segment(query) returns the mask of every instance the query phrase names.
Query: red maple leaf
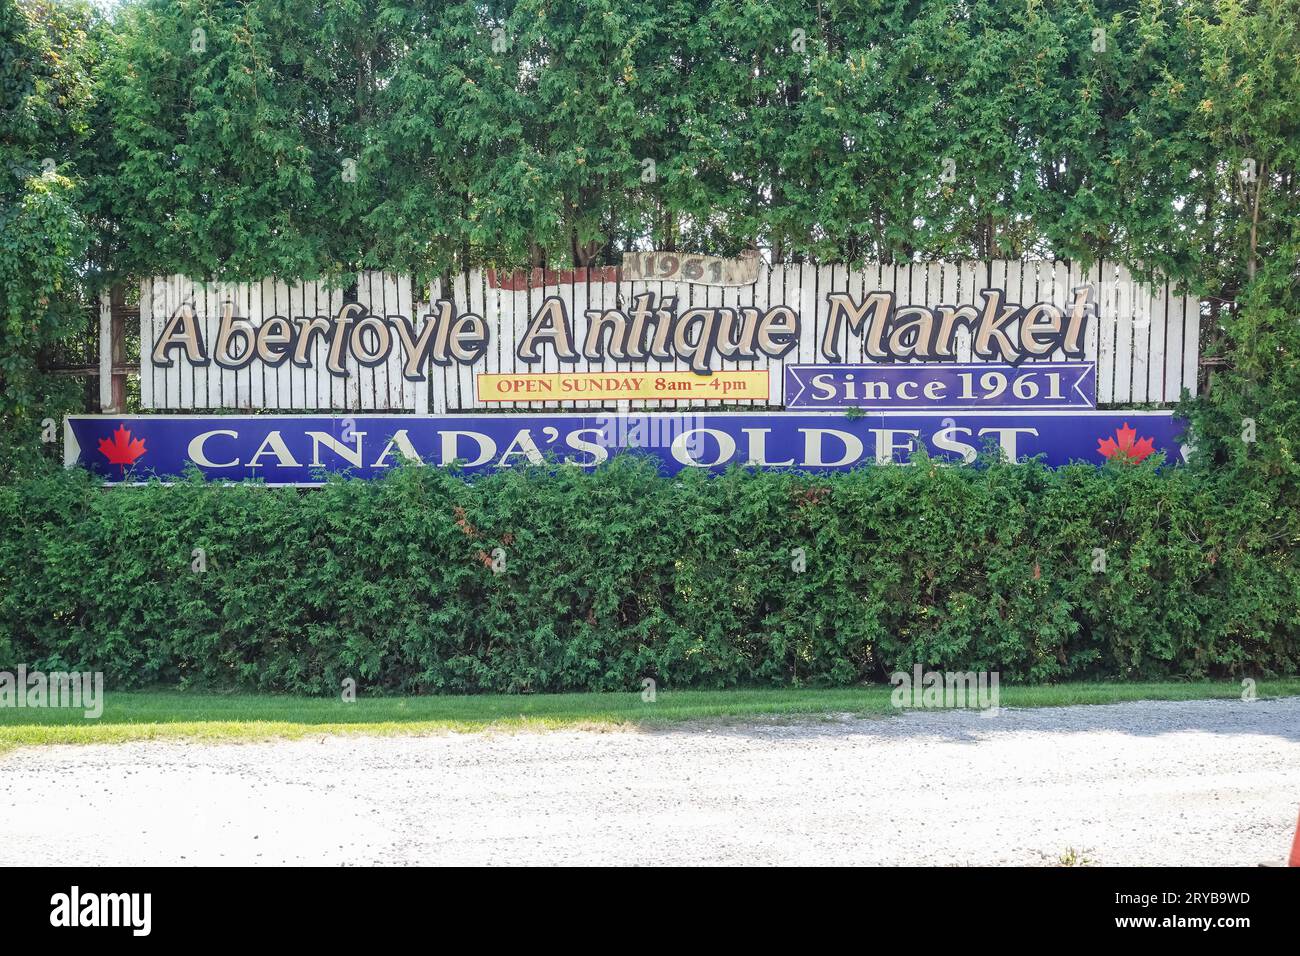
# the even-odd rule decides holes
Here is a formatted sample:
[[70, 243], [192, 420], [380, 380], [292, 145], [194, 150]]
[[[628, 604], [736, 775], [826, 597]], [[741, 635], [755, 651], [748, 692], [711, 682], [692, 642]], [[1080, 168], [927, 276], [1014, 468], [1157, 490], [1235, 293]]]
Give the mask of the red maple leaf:
[[124, 425], [120, 425], [113, 434], [113, 440], [99, 439], [99, 450], [108, 460], [110, 464], [117, 464], [121, 466], [123, 472], [141, 456], [145, 453], [145, 443], [143, 439], [132, 439], [130, 431], [126, 429]]
[[1123, 460], [1141, 461], [1154, 452], [1153, 438], [1148, 437], [1135, 440], [1138, 433], [1125, 422], [1116, 432], [1117, 441], [1109, 437], [1100, 440], [1098, 451], [1108, 459], [1118, 456]]

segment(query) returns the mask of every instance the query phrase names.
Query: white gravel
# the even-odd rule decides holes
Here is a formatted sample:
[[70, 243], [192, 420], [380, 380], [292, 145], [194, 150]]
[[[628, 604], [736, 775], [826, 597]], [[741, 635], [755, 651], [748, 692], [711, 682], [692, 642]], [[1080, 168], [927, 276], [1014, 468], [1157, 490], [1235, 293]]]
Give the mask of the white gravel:
[[657, 731], [450, 734], [420, 737], [330, 737], [252, 744], [151, 743], [23, 748], [0, 757], [0, 865], [19, 864], [820, 864], [1055, 865], [1069, 852], [1097, 864], [1253, 865], [1286, 857], [1300, 808], [1300, 697], [1277, 701], [1158, 703], [1005, 711], [992, 718], [969, 712], [911, 712], [900, 716], [709, 724]]

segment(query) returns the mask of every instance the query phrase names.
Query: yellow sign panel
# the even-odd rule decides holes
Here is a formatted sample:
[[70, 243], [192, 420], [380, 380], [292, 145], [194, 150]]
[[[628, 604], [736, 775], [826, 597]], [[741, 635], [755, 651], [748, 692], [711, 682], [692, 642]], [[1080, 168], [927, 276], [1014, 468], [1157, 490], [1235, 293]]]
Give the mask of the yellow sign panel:
[[573, 372], [508, 374], [482, 373], [477, 375], [478, 401], [483, 402], [533, 402], [570, 400], [595, 401], [628, 399], [647, 400], [713, 400], [720, 399], [769, 401], [769, 371], [718, 371], [706, 376], [685, 372], [645, 372]]

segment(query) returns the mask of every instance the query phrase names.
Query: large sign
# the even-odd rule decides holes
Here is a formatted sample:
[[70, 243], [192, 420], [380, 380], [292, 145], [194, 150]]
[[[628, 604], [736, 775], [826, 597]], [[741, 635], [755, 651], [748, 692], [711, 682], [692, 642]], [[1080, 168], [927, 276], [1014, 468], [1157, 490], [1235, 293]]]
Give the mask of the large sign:
[[[963, 390], [962, 374], [972, 375], [966, 399], [944, 404], [988, 408], [1025, 403], [1061, 408], [1117, 402], [1175, 402], [1184, 387], [1194, 392], [1199, 316], [1197, 302], [1166, 287], [1144, 287], [1112, 267], [1020, 262], [769, 266], [754, 257], [733, 261], [638, 252], [620, 269], [521, 272], [507, 281], [490, 272], [471, 271], [420, 290], [407, 277], [368, 273], [348, 290], [310, 283], [207, 284], [178, 277], [145, 282], [141, 302], [141, 399], [151, 409], [402, 410], [439, 413], [503, 407], [550, 410], [715, 407], [739, 404], [779, 405], [787, 395], [797, 395], [790, 407], [846, 407], [850, 369], [804, 378], [805, 366], [904, 366], [910, 370], [881, 372], [876, 380], [895, 389], [910, 377], [924, 387]], [[1050, 364], [1062, 373], [1058, 398], [1022, 399], [1015, 389], [1053, 392]], [[1064, 363], [1091, 363], [1089, 382], [1066, 381]], [[692, 386], [688, 378], [729, 377], [743, 388]], [[1005, 403], [974, 396], [995, 392], [1001, 375], [1012, 397]], [[935, 407], [923, 391], [919, 403], [869, 407]], [[954, 366], [951, 374], [913, 366]], [[978, 367], [990, 366], [988, 388]]]
[[404, 461], [477, 473], [531, 462], [591, 467], [624, 450], [652, 455], [666, 472], [739, 466], [828, 470], [906, 462], [919, 449], [944, 462], [970, 462], [989, 447], [1014, 460], [1040, 456], [1047, 464], [1183, 456], [1179, 424], [1168, 411], [1099, 410], [1116, 402], [1173, 403], [1196, 386], [1199, 302], [1166, 286], [1142, 286], [1115, 266], [1055, 262], [869, 263], [855, 266], [769, 265], [753, 254], [732, 260], [656, 252], [630, 254], [620, 268], [463, 273], [419, 291], [407, 277], [369, 272], [347, 289], [311, 283], [206, 284], [179, 277], [148, 281], [141, 289], [141, 405], [149, 410], [234, 409], [240, 413], [69, 419], [66, 458], [118, 483], [174, 477], [193, 466], [214, 479], [310, 486], [333, 471], [374, 478]]
[[1172, 463], [1184, 457], [1179, 441], [1185, 426], [1168, 412], [1139, 411], [955, 412], [882, 412], [853, 417], [825, 413], [581, 414], [516, 414], [457, 416], [335, 416], [221, 415], [72, 416], [65, 423], [65, 463], [87, 467], [112, 483], [176, 477], [192, 466], [216, 480], [260, 479], [275, 485], [314, 485], [334, 471], [372, 479], [404, 461], [435, 466], [456, 465], [471, 474], [528, 464], [556, 463], [590, 469], [622, 450], [653, 455], [667, 474], [694, 467], [717, 472], [734, 465], [819, 471], [847, 469], [867, 464], [903, 464], [920, 448], [946, 462], [970, 462], [986, 447], [1014, 460], [1040, 456], [1053, 467], [1073, 461], [1100, 463], [1116, 456], [1138, 461], [1160, 452]]

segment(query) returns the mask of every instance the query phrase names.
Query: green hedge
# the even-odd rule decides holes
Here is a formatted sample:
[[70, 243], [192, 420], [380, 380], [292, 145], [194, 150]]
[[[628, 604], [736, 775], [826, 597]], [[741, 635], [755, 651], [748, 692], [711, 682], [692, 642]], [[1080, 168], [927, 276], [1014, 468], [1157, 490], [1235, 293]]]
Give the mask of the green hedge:
[[[1267, 496], [1193, 469], [1076, 466], [1053, 472], [1034, 465], [952, 468], [925, 461], [823, 477], [772, 472], [662, 478], [646, 460], [623, 458], [590, 474], [572, 468], [514, 470], [469, 482], [435, 468], [404, 468], [383, 481], [338, 480], [311, 490], [202, 484], [105, 489], [81, 473], [55, 474], [0, 487], [0, 666], [103, 669], [111, 686], [178, 684], [335, 694], [346, 676], [370, 692], [610, 690], [634, 688], [647, 675], [669, 686], [850, 684], [910, 666], [1001, 670], [1004, 679], [1147, 678], [1296, 673], [1300, 655], [1300, 572], [1294, 515]], [[192, 571], [194, 548], [206, 550], [207, 571]], [[1105, 548], [1105, 571], [1093, 571], [1098, 548]]]

